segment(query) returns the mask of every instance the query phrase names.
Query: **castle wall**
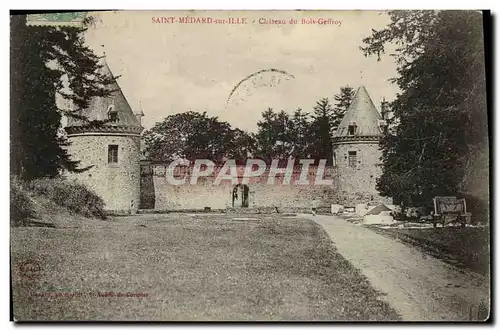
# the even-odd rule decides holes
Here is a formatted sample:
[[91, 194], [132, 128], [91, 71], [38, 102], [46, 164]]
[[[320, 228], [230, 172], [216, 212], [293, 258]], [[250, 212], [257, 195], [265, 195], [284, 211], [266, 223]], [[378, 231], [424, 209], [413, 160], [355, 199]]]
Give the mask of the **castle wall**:
[[[232, 192], [236, 184], [229, 180], [224, 180], [219, 184], [214, 185], [215, 176], [205, 177], [200, 177], [195, 185], [191, 185], [188, 178], [187, 183], [180, 185], [172, 185], [165, 174], [166, 165], [141, 165], [141, 209], [167, 210], [200, 209], [207, 207], [214, 209], [224, 209], [233, 207]], [[333, 185], [315, 185], [313, 179], [309, 184], [303, 185], [295, 184], [293, 180], [290, 184], [283, 184], [282, 177], [277, 177], [274, 184], [268, 184], [268, 172], [257, 178], [250, 178], [248, 184], [248, 200], [250, 208], [265, 207], [310, 208], [313, 199], [320, 199], [325, 207], [336, 202], [337, 198]], [[332, 169], [328, 169], [325, 179], [333, 177]], [[234, 207], [238, 208], [242, 204], [237, 200]], [[316, 172], [312, 171], [311, 176], [315, 178]], [[238, 182], [240, 184], [243, 178], [239, 176]]]
[[[187, 184], [173, 185], [166, 176], [167, 164], [139, 164], [139, 136], [111, 135], [106, 136], [83, 134], [69, 137], [70, 145], [70, 154], [79, 156], [81, 167], [94, 165], [91, 169], [80, 174], [72, 173], [68, 175], [68, 179], [82, 182], [101, 196], [105, 200], [107, 210], [118, 211], [126, 211], [139, 209], [173, 210], [202, 209], [206, 207], [213, 209], [224, 209], [233, 207], [233, 198], [232, 194], [235, 184], [230, 180], [224, 180], [219, 184], [214, 184], [216, 176], [200, 177], [196, 185], [190, 185], [188, 176]], [[350, 207], [359, 203], [376, 202], [393, 203], [390, 199], [379, 196], [376, 188], [376, 179], [381, 175], [381, 169], [378, 165], [381, 153], [377, 142], [343, 143], [335, 146], [336, 166], [327, 169], [325, 178], [333, 179], [330, 185], [316, 185], [314, 181], [316, 170], [312, 169], [309, 176], [310, 183], [306, 185], [299, 185], [292, 180], [292, 184], [283, 184], [282, 177], [277, 177], [275, 184], [268, 184], [268, 171], [257, 178], [251, 178], [248, 184], [248, 208], [267, 207], [310, 208], [313, 199], [321, 200], [322, 205], [339, 204]], [[119, 164], [108, 164], [108, 148], [110, 144], [119, 146]], [[348, 151], [357, 151], [356, 168], [349, 167]], [[234, 207], [239, 207], [241, 202], [236, 200]], [[243, 179], [240, 175], [239, 182]]]
[[[139, 209], [174, 210], [204, 209], [206, 207], [213, 209], [224, 209], [233, 207], [233, 189], [236, 185], [230, 180], [224, 180], [219, 184], [215, 184], [215, 175], [208, 177], [200, 177], [195, 185], [190, 184], [190, 172], [182, 174], [188, 178], [186, 184], [176, 185], [170, 183], [167, 174], [168, 164], [139, 163], [139, 136], [112, 134], [95, 134], [70, 135], [70, 154], [77, 155], [81, 161], [80, 167], [94, 166], [89, 170], [79, 174], [71, 173], [67, 178], [82, 182], [102, 197], [105, 201], [107, 210], [116, 211], [126, 211]], [[298, 172], [295, 172], [291, 184], [283, 184], [283, 177], [278, 175], [275, 184], [268, 184], [268, 171], [258, 177], [250, 179], [248, 185], [248, 207], [253, 208], [283, 207], [288, 208], [311, 208], [313, 198], [321, 201], [321, 205], [339, 204], [350, 207], [359, 203], [376, 202], [392, 203], [390, 199], [379, 196], [376, 188], [376, 179], [382, 174], [379, 165], [381, 152], [377, 141], [370, 142], [345, 142], [335, 145], [336, 165], [327, 169], [324, 178], [333, 180], [327, 185], [317, 185], [315, 180], [317, 168], [311, 168], [308, 177], [309, 184], [303, 185], [297, 184], [294, 179], [298, 179]], [[108, 145], [119, 145], [119, 164], [108, 164]], [[349, 167], [348, 151], [357, 151], [356, 168]], [[241, 183], [243, 170], [238, 169], [238, 182]], [[234, 207], [241, 207], [241, 201], [236, 200]]]
[[[338, 203], [342, 205], [352, 207], [359, 203], [366, 203], [371, 201], [392, 204], [392, 199], [380, 196], [376, 188], [376, 180], [381, 174], [382, 170], [380, 164], [381, 152], [379, 146], [378, 141], [368, 142], [359, 142], [354, 141], [350, 142], [343, 142], [334, 146], [334, 150], [337, 170], [336, 189], [338, 193]], [[356, 167], [350, 167], [349, 165], [349, 151], [356, 151]]]
[[[173, 210], [200, 209], [207, 207], [214, 209], [224, 209], [238, 206], [240, 202], [233, 203], [235, 183], [227, 179], [217, 184], [215, 180], [216, 176], [201, 177], [195, 185], [188, 183], [177, 185], [169, 181], [170, 176], [167, 164], [140, 163], [140, 133], [142, 129], [116, 82], [116, 92], [112, 96], [118, 115], [118, 123], [114, 123], [101, 131], [78, 127], [82, 123], [74, 123], [67, 128], [69, 143], [69, 153], [81, 162], [80, 167], [93, 166], [89, 170], [79, 174], [75, 173], [68, 174], [68, 179], [78, 181], [86, 185], [102, 197], [106, 204], [106, 209], [112, 211], [127, 211], [140, 209]], [[258, 177], [253, 177], [245, 188], [248, 193], [248, 207], [278, 207], [311, 208], [313, 198], [320, 201], [320, 207], [336, 204], [352, 207], [359, 203], [377, 202], [392, 203], [391, 199], [380, 197], [376, 189], [376, 179], [381, 175], [380, 160], [380, 152], [377, 139], [380, 135], [380, 117], [365, 88], [360, 86], [336, 133], [334, 151], [336, 162], [335, 166], [326, 169], [325, 179], [331, 179], [331, 183], [316, 183], [317, 167], [311, 167], [307, 175], [309, 183], [305, 185], [293, 182], [289, 184], [283, 182], [283, 176], [273, 184], [268, 183], [268, 171]], [[95, 98], [89, 110], [92, 119], [106, 119], [110, 98]], [[118, 163], [108, 163], [108, 145], [119, 145]], [[178, 167], [171, 172], [177, 171], [178, 179], [189, 174], [189, 167]], [[356, 164], [350, 167], [348, 153], [356, 150]], [[240, 183], [244, 177], [244, 167], [238, 166], [237, 182]], [[108, 67], [104, 64], [105, 75], [111, 75]], [[298, 175], [302, 169], [297, 169], [293, 174]], [[356, 124], [352, 132], [351, 122]]]
[[[68, 139], [70, 143], [69, 150], [70, 155], [75, 155], [73, 159], [81, 161], [79, 167], [82, 168], [89, 166], [93, 166], [92, 168], [82, 173], [68, 173], [68, 180], [75, 180], [81, 182], [94, 191], [104, 199], [106, 210], [115, 211], [128, 211], [138, 209], [140, 200], [140, 168], [139, 159], [140, 137], [136, 135], [125, 135], [104, 133], [101, 135], [94, 133], [69, 136]], [[108, 145], [118, 145], [118, 164], [108, 164]]]

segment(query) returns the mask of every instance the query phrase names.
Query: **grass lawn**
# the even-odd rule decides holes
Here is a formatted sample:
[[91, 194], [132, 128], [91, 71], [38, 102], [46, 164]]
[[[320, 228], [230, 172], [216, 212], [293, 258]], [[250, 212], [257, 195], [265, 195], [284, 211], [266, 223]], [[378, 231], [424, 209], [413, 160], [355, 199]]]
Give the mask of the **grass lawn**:
[[115, 218], [106, 221], [82, 220], [58, 225], [54, 228], [40, 227], [11, 228], [12, 288], [14, 315], [15, 320], [220, 320], [394, 320], [400, 317], [385, 302], [378, 299], [379, 295], [358, 271], [338, 253], [321, 227], [309, 220], [268, 215], [243, 215], [260, 220], [234, 220], [235, 215], [192, 216], [184, 214], [144, 215]]
[[408, 244], [416, 246], [436, 257], [444, 260], [456, 266], [463, 268], [467, 268], [484, 275], [489, 273], [490, 258], [489, 233], [489, 228], [456, 228], [452, 227], [438, 228], [424, 228], [420, 229], [410, 228], [379, 228], [375, 226], [368, 226], [381, 234], [398, 239]]

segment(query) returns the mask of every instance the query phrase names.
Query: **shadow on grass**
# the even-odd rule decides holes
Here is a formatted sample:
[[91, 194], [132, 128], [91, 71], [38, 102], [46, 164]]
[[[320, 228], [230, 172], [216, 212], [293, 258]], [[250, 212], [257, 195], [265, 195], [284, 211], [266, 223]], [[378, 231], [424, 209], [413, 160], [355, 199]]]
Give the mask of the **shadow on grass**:
[[57, 227], [53, 224], [39, 221], [31, 220], [24, 220], [22, 221], [13, 221], [12, 224], [15, 227], [36, 227], [51, 228], [55, 228]]

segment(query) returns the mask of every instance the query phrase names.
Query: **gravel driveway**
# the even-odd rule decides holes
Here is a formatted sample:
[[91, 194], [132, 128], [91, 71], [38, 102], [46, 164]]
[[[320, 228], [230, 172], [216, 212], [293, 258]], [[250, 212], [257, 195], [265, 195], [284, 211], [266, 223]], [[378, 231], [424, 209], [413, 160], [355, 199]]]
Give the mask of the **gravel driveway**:
[[385, 299], [402, 317], [406, 321], [468, 321], [476, 319], [478, 307], [481, 301], [489, 305], [490, 292], [489, 280], [477, 274], [459, 269], [395, 240], [387, 238], [359, 225], [351, 224], [338, 217], [320, 215], [316, 216], [306, 215], [323, 227], [332, 239], [339, 252], [366, 276], [374, 288], [386, 294]]

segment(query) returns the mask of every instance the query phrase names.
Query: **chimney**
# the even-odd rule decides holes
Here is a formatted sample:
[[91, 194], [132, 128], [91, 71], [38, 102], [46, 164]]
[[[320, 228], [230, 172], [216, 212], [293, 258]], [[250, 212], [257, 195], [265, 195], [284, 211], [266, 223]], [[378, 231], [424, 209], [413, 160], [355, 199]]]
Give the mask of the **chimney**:
[[144, 115], [142, 108], [142, 106], [140, 102], [139, 111], [140, 112], [133, 114], [135, 115], [138, 122], [142, 127], [142, 118]]
[[384, 97], [381, 103], [381, 116], [383, 120], [387, 120], [388, 110], [388, 103]]

